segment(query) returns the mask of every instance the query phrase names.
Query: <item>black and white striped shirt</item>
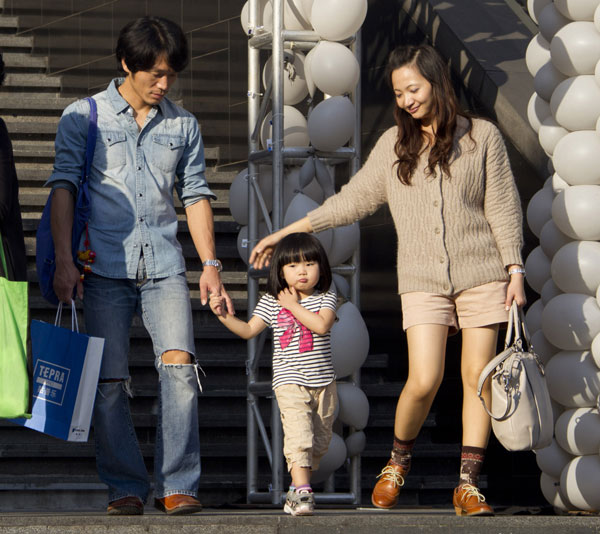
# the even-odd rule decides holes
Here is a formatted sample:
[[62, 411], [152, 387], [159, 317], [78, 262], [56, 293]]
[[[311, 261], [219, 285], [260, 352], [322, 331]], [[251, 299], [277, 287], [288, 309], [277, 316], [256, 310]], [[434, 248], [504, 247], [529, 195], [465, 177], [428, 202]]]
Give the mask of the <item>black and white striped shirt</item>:
[[[311, 387], [320, 387], [328, 385], [335, 380], [335, 374], [332, 363], [331, 354], [330, 332], [320, 335], [309, 330], [296, 319], [290, 312], [279, 305], [276, 298], [269, 294], [265, 294], [259, 301], [253, 313], [273, 329], [273, 389], [285, 384], [295, 384]], [[337, 307], [337, 298], [335, 293], [330, 290], [325, 293], [317, 291], [299, 302], [308, 310], [315, 313], [324, 308], [329, 308], [335, 312]]]

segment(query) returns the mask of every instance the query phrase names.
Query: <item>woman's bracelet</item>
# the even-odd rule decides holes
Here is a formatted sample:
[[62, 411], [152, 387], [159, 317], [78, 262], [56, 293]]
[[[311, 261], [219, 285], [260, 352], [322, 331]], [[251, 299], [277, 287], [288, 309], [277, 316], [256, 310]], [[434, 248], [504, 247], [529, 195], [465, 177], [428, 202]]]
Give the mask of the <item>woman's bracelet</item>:
[[508, 275], [510, 276], [514, 274], [523, 274], [524, 277], [526, 272], [525, 269], [522, 267], [513, 267], [515, 268], [510, 268], [508, 271]]

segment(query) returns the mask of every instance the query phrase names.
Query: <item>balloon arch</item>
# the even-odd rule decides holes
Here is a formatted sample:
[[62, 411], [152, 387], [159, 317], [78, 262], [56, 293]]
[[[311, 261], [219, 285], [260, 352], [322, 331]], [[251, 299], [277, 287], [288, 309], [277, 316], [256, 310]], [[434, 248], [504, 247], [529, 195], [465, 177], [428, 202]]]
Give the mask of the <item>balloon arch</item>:
[[528, 0], [529, 14], [539, 27], [539, 33], [531, 40], [526, 53], [526, 64], [534, 80], [535, 92], [529, 101], [528, 120], [538, 134], [540, 144], [550, 159], [549, 176], [543, 188], [532, 197], [527, 209], [527, 221], [532, 231], [539, 239], [539, 245], [526, 259], [527, 281], [541, 298], [531, 305], [526, 316], [529, 329], [534, 332], [531, 343], [546, 365], [547, 381], [555, 412], [555, 439], [549, 447], [536, 451], [537, 463], [542, 471], [540, 485], [545, 498], [558, 510], [600, 511], [600, 414], [600, 43], [600, 0]]

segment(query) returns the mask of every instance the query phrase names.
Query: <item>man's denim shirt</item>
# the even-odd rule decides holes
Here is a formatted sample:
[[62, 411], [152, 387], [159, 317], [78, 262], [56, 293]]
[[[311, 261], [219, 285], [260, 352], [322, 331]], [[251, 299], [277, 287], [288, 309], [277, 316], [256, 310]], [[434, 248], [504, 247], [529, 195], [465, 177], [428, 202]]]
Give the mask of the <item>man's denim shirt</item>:
[[[205, 198], [216, 198], [209, 188], [205, 178], [204, 148], [197, 121], [194, 116], [165, 98], [150, 111], [143, 127], [140, 132], [129, 105], [116, 89], [123, 79], [112, 80], [108, 89], [94, 96], [98, 110], [98, 134], [89, 181], [91, 204], [91, 215], [88, 223], [90, 247], [97, 255], [91, 271], [105, 277], [135, 279], [140, 256], [143, 251], [148, 278], [161, 278], [186, 271], [181, 246], [176, 238], [178, 222], [173, 200], [174, 187], [185, 208]], [[56, 154], [53, 172], [47, 183], [77, 192], [85, 152], [90, 105], [83, 99], [68, 106], [61, 117], [55, 142]]]

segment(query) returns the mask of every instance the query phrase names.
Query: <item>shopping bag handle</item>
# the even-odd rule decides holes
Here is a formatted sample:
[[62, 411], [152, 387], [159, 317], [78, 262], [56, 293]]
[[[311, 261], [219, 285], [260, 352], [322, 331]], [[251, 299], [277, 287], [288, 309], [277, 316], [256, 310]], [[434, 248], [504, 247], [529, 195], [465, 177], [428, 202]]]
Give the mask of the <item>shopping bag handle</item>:
[[[75, 301], [71, 298], [71, 310], [72, 314], [71, 321], [71, 330], [75, 332], [79, 333], [79, 329], [78, 325], [77, 314], [75, 305]], [[63, 302], [59, 302], [56, 316], [54, 325], [59, 327], [62, 319], [62, 314]]]

